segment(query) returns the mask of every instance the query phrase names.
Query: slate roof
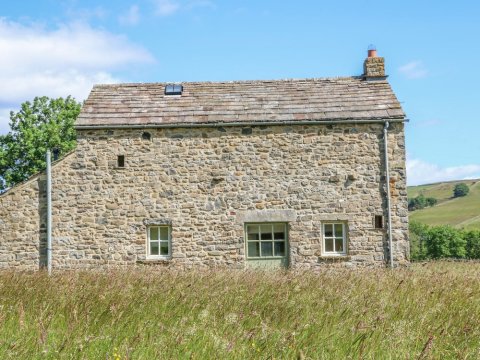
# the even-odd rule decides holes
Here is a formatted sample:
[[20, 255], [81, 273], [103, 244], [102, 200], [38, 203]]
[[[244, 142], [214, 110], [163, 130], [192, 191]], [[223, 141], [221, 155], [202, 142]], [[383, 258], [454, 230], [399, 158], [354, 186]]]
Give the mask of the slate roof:
[[221, 123], [236, 123], [353, 120], [386, 119], [403, 119], [405, 115], [388, 82], [384, 80], [376, 81], [366, 81], [359, 77], [337, 78], [218, 82], [183, 82], [183, 95], [164, 95], [165, 83], [151, 83], [95, 85], [86, 101], [76, 123], [77, 128], [106, 125], [117, 126], [139, 125], [143, 126]]

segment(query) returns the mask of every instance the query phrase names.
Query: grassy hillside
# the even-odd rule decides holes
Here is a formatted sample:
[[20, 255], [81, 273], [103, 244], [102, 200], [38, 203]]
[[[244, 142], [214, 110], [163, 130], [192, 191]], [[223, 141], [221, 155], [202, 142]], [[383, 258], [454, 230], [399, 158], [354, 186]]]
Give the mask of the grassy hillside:
[[[480, 229], [480, 180], [468, 180], [448, 182], [408, 187], [408, 193], [409, 199], [422, 194], [426, 197], [435, 197], [439, 202], [436, 206], [416, 211], [410, 212], [410, 220], [417, 221], [431, 225], [436, 225], [447, 224], [458, 228], [473, 229]], [[467, 184], [471, 190], [467, 196], [458, 198], [452, 198], [455, 185], [462, 182]]]
[[165, 269], [112, 270], [103, 272], [61, 272], [49, 278], [44, 272], [28, 273], [0, 272], [0, 359], [7, 359], [296, 359], [454, 359], [478, 359], [480, 326], [480, 263], [430, 263], [423, 266], [419, 264], [395, 271], [380, 269], [322, 271], [318, 273], [289, 271], [281, 272], [208, 271], [176, 272]]

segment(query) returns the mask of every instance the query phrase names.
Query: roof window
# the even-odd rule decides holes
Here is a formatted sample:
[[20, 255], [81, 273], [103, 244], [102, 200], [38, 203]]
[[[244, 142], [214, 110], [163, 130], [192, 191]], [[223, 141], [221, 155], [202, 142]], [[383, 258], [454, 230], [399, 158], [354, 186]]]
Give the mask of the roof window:
[[179, 84], [169, 84], [165, 86], [165, 95], [182, 95], [183, 89], [183, 85]]

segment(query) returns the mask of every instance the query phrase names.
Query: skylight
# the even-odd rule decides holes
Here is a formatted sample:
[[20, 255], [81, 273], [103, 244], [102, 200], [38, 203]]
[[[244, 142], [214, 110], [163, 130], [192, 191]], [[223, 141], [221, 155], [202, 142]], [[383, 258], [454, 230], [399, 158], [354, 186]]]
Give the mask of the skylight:
[[183, 86], [180, 84], [169, 84], [165, 86], [165, 95], [181, 95], [183, 90]]

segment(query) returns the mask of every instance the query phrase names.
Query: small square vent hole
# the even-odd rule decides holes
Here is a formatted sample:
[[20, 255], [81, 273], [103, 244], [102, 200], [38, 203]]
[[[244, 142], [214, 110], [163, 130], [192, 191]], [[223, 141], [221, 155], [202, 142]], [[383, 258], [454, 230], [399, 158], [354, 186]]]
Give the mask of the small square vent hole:
[[118, 155], [117, 160], [117, 167], [121, 168], [125, 167], [125, 156], [123, 155]]

